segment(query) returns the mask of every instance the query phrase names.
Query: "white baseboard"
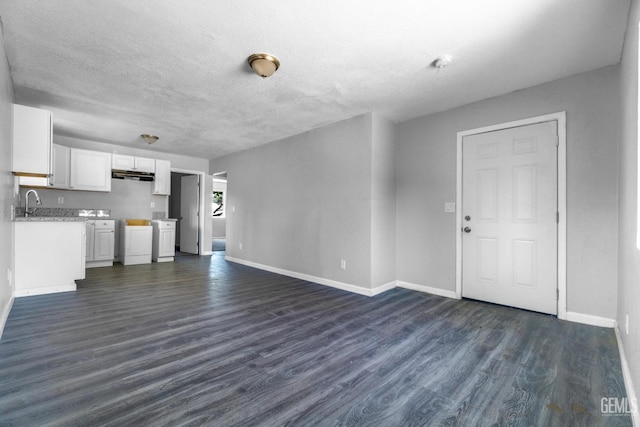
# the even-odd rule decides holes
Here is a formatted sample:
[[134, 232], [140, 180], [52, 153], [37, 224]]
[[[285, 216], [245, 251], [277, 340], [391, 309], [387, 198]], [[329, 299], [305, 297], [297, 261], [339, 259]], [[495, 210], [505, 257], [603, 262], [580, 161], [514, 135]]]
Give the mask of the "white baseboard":
[[71, 284], [36, 288], [22, 289], [21, 290], [15, 289], [15, 297], [22, 297], [40, 295], [55, 293], [63, 292], [76, 291], [77, 287], [75, 283]]
[[[633, 384], [630, 371], [625, 352], [618, 323], [616, 323], [614, 328], [621, 360], [621, 365], [628, 401], [638, 402], [636, 393]], [[631, 413], [632, 422], [634, 427], [640, 427], [640, 411], [637, 410]]]
[[4, 329], [10, 313], [15, 298], [12, 294], [11, 297], [7, 305], [3, 308], [2, 313], [0, 319], [0, 339], [1, 339]]
[[204, 251], [200, 254], [203, 256], [206, 256], [214, 254], [212, 253], [214, 252], [210, 250], [208, 251]]
[[373, 296], [392, 288], [387, 287], [392, 283], [394, 287], [396, 283], [390, 282], [381, 286], [371, 289], [323, 278], [318, 277], [302, 273], [286, 270], [279, 268], [244, 260], [228, 256], [225, 256], [225, 260], [263, 270], [268, 271], [290, 277], [292, 277], [327, 286], [362, 295], [369, 296]]
[[90, 261], [86, 262], [85, 267], [86, 268], [106, 267], [111, 267], [113, 266], [113, 262], [114, 261], [111, 260], [107, 261]]
[[593, 326], [605, 327], [610, 328], [614, 328], [616, 323], [615, 319], [611, 319], [592, 315], [574, 312], [566, 311], [566, 320], [568, 321], [585, 324]]
[[397, 285], [395, 280], [394, 280], [381, 285], [371, 289], [371, 296], [374, 296], [382, 293], [395, 288]]
[[396, 281], [396, 286], [399, 287], [411, 290], [427, 293], [444, 297], [455, 299], [461, 299], [456, 296], [456, 292], [432, 287], [415, 284], [407, 282], [400, 281]]

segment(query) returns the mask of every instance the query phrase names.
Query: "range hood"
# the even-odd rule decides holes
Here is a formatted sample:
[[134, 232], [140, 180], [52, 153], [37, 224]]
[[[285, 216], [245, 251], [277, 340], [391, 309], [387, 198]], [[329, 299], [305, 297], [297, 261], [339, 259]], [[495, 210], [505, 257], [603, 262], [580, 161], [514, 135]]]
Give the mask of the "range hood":
[[154, 173], [146, 172], [135, 171], [119, 170], [112, 170], [112, 178], [119, 179], [126, 179], [142, 181], [154, 181]]

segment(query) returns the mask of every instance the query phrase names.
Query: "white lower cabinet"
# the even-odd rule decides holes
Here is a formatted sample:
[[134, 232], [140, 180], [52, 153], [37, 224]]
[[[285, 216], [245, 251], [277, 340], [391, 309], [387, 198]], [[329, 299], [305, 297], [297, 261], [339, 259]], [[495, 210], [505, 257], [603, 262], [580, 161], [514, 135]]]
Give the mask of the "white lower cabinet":
[[86, 226], [84, 221], [25, 221], [13, 223], [15, 238], [15, 267], [14, 274], [15, 296], [19, 297], [77, 290], [75, 280], [85, 279], [85, 248]]
[[119, 256], [120, 262], [124, 265], [146, 264], [152, 262], [152, 225], [128, 225], [128, 220], [123, 220], [121, 226], [120, 232], [119, 251]]
[[115, 238], [115, 220], [89, 220], [87, 223], [86, 268], [97, 267], [112, 266], [114, 258]]
[[174, 261], [175, 253], [176, 220], [152, 220], [151, 223], [153, 228], [152, 259], [155, 262], [167, 262]]

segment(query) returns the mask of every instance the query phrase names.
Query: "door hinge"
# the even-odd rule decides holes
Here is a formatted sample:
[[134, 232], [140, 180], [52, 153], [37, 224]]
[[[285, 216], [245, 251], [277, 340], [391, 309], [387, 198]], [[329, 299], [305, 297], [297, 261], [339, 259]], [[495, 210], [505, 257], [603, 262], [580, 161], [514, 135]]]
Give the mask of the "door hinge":
[[559, 289], [556, 289], [556, 299], [559, 300]]
[[557, 212], [556, 215], [556, 222], [559, 223], [559, 212]]

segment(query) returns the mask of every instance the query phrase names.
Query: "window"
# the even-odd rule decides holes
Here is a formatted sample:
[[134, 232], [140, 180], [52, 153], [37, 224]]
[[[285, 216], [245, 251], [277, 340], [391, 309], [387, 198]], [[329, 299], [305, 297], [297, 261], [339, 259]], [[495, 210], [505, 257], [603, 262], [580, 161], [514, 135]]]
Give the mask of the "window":
[[212, 217], [225, 217], [224, 205], [225, 199], [225, 192], [218, 190], [213, 190], [212, 195]]

